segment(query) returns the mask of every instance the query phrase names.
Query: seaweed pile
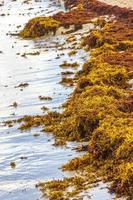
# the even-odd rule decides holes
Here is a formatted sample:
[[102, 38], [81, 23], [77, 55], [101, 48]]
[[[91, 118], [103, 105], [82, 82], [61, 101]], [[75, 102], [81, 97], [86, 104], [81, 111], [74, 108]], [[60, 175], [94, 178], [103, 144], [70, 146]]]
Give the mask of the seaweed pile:
[[29, 21], [26, 25], [24, 29], [19, 33], [19, 37], [20, 36], [24, 38], [30, 38], [28, 37], [32, 38], [39, 37], [46, 35], [50, 32], [52, 32], [54, 35], [56, 32], [56, 31], [60, 24], [60, 22], [56, 20], [51, 17], [36, 17], [30, 20]]
[[[86, 36], [82, 38], [81, 44], [81, 48], [85, 48], [90, 54], [90, 58], [84, 63], [81, 71], [76, 74], [77, 85], [74, 91], [63, 106], [65, 110], [61, 113], [51, 112], [43, 116], [26, 116], [18, 121], [23, 122], [19, 128], [23, 130], [35, 126], [43, 126], [44, 131], [54, 133], [59, 140], [68, 141], [83, 141], [88, 142], [85, 155], [74, 159], [68, 162], [63, 168], [63, 170], [76, 170], [81, 175], [70, 178], [64, 178], [64, 180], [58, 180], [37, 184], [41, 191], [51, 199], [70, 199], [70, 197], [75, 196], [83, 190], [88, 188], [90, 183], [95, 183], [98, 177], [102, 177], [102, 179], [110, 183], [110, 191], [115, 193], [119, 196], [125, 196], [128, 200], [133, 199], [133, 92], [129, 81], [133, 78], [133, 11], [125, 8], [120, 8], [116, 6], [112, 6], [93, 0], [90, 1], [84, 0], [79, 1], [69, 0], [66, 3], [67, 8], [76, 7], [77, 13], [73, 9], [65, 13], [58, 13], [52, 17], [64, 25], [87, 23], [90, 19], [100, 16], [95, 22], [95, 28]], [[116, 16], [108, 22], [104, 19], [103, 15]], [[68, 192], [69, 187], [74, 187], [73, 192]], [[82, 15], [84, 19], [82, 21]]]
[[96, 0], [65, 0], [65, 5], [67, 9], [71, 9], [66, 12], [60, 12], [50, 17], [36, 17], [30, 20], [29, 21], [24, 28], [19, 34], [22, 37], [27, 38], [27, 37], [31, 38], [43, 36], [47, 34], [52, 31], [54, 33], [56, 33], [56, 30], [61, 26], [66, 27], [64, 28], [69, 28], [70, 25], [74, 25], [76, 30], [82, 28], [82, 24], [84, 24], [88, 23], [93, 19], [97, 17], [102, 16], [108, 15], [111, 16], [115, 16], [116, 19], [122, 21], [122, 20], [127, 21], [132, 23], [133, 13], [133, 11], [126, 8], [121, 8], [117, 6], [113, 6], [100, 2]]

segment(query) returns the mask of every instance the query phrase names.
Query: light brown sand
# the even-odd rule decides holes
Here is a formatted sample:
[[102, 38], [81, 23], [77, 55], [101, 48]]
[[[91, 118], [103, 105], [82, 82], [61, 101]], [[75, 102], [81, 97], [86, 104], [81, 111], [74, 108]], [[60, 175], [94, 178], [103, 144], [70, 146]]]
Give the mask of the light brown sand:
[[121, 7], [125, 7], [133, 9], [133, 0], [100, 0], [98, 1], [104, 2], [111, 5], [117, 5]]

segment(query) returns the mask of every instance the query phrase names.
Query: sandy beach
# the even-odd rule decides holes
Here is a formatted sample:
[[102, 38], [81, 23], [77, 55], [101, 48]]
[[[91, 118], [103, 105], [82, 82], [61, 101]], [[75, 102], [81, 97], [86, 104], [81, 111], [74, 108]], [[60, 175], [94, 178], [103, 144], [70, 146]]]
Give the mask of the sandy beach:
[[133, 0], [100, 0], [98, 1], [104, 2], [111, 5], [117, 5], [121, 7], [125, 7], [133, 9]]

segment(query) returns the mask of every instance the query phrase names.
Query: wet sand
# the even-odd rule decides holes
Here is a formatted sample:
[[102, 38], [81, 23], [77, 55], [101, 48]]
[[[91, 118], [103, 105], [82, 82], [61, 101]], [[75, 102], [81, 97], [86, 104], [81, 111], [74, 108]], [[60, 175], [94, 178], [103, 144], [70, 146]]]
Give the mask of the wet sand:
[[121, 7], [125, 7], [133, 9], [133, 0], [98, 0], [105, 3], [106, 3], [110, 5], [116, 5]]

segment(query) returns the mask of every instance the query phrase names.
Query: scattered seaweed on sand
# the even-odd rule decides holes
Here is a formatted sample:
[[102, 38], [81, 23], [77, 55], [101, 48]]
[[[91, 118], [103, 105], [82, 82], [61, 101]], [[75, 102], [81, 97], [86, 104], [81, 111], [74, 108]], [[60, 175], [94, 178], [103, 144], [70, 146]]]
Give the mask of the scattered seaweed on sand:
[[78, 52], [74, 50], [72, 52], [71, 50], [68, 54], [69, 56], [73, 56]]
[[39, 99], [42, 100], [51, 101], [52, 99], [52, 97], [46, 96], [41, 96], [40, 94]]
[[14, 87], [16, 88], [24, 88], [29, 86], [29, 84], [27, 83], [22, 83], [17, 86]]
[[71, 71], [64, 71], [60, 73], [62, 74], [60, 75], [64, 76], [69, 75], [73, 75], [75, 73]]
[[17, 102], [12, 102], [14, 103], [10, 106], [16, 108], [17, 108], [18, 104]]
[[37, 56], [35, 55], [40, 55], [40, 52], [39, 51], [35, 51], [30, 53], [25, 53], [20, 56], [25, 57], [28, 55]]
[[73, 86], [74, 84], [74, 80], [71, 78], [69, 78], [63, 77], [61, 81], [59, 83], [63, 85], [69, 86]]
[[10, 163], [10, 167], [13, 169], [17, 168], [16, 167], [16, 163], [13, 161], [11, 162]]
[[71, 63], [66, 62], [68, 61], [64, 61], [63, 64], [60, 65], [61, 68], [75, 68], [79, 67], [79, 64], [77, 62]]
[[41, 110], [45, 111], [44, 112], [49, 110], [49, 108], [45, 106], [41, 107]]
[[62, 180], [54, 180], [47, 182], [42, 182], [36, 185], [36, 187], [40, 189], [43, 193], [46, 196], [51, 200], [57, 199], [58, 200], [67, 200], [71, 198], [79, 195], [83, 190], [87, 190], [89, 188], [89, 184], [96, 182], [96, 180], [94, 181], [95, 174], [91, 174], [88, 176], [83, 176], [77, 175], [73, 177], [69, 178], [65, 178]]

